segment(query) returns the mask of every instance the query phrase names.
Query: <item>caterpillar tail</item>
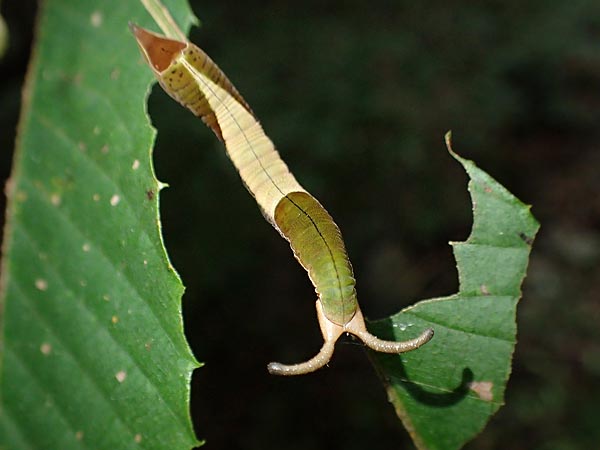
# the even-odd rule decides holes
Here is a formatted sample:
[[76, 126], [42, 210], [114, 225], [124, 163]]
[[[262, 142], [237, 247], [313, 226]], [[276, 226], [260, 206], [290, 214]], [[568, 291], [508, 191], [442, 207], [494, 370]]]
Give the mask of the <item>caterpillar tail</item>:
[[366, 326], [362, 312], [358, 309], [350, 322], [343, 326], [337, 324], [329, 320], [324, 314], [321, 302], [317, 300], [316, 305], [317, 315], [324, 341], [323, 345], [318, 353], [313, 358], [301, 363], [288, 365], [277, 362], [270, 362], [267, 367], [270, 374], [285, 376], [301, 375], [313, 372], [327, 365], [331, 359], [335, 348], [335, 344], [341, 335], [345, 333], [352, 334], [358, 338], [369, 348], [375, 351], [393, 354], [397, 354], [415, 350], [428, 342], [433, 338], [434, 332], [432, 328], [427, 328], [416, 338], [404, 341], [389, 341], [380, 339], [368, 332]]

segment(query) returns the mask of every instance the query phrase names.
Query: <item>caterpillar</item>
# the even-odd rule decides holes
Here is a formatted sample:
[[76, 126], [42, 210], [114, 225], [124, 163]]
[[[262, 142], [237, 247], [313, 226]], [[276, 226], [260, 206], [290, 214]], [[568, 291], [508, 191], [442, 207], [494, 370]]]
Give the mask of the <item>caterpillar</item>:
[[433, 338], [433, 329], [429, 328], [416, 338], [400, 342], [381, 340], [368, 332], [357, 299], [353, 270], [347, 254], [340, 230], [324, 207], [299, 184], [265, 133], [250, 107], [225, 75], [206, 53], [194, 44], [165, 37], [135, 25], [129, 24], [143, 56], [164, 90], [173, 98], [201, 119], [225, 145], [226, 152], [236, 168], [245, 186], [254, 197], [264, 217], [289, 243], [297, 260], [307, 272], [317, 294], [316, 311], [324, 343], [317, 355], [304, 362], [290, 365], [274, 362], [267, 364], [268, 371], [275, 375], [298, 375], [312, 372], [326, 365], [332, 357], [336, 342], [343, 333], [353, 334], [369, 348], [384, 353], [402, 353], [419, 348]]

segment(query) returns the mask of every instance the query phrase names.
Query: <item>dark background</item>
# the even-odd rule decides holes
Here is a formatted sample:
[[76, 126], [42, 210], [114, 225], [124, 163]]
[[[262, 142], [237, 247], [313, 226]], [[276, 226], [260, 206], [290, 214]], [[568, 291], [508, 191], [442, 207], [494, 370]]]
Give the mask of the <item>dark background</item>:
[[[448, 240], [466, 240], [471, 223], [466, 174], [444, 149], [443, 134], [452, 128], [455, 150], [483, 168], [532, 208], [542, 227], [534, 248], [518, 314], [519, 339], [505, 405], [468, 449], [591, 449], [600, 447], [600, 60], [600, 4], [597, 0], [409, 1], [201, 1], [193, 5], [204, 26], [192, 31], [192, 40], [205, 49], [239, 88], [299, 181], [325, 205], [341, 227], [355, 269], [362, 308], [368, 318], [384, 317], [419, 299], [454, 293], [457, 289], [456, 272]], [[283, 239], [265, 222], [212, 133], [157, 88], [150, 97], [150, 113], [159, 133], [155, 161], [158, 178], [172, 186], [161, 194], [162, 221], [167, 249], [187, 288], [184, 300], [186, 331], [196, 356], [207, 365], [195, 373], [192, 390], [193, 417], [199, 436], [208, 439], [207, 449], [395, 449], [412, 447], [362, 349], [351, 342], [340, 343], [330, 367], [312, 375], [290, 379], [268, 376], [265, 365], [270, 361], [296, 362], [314, 354], [321, 344], [314, 311], [315, 292]], [[11, 48], [0, 65], [0, 167], [2, 179], [8, 178], [23, 79], [29, 54], [35, 1], [3, 1], [2, 12], [10, 29]]]

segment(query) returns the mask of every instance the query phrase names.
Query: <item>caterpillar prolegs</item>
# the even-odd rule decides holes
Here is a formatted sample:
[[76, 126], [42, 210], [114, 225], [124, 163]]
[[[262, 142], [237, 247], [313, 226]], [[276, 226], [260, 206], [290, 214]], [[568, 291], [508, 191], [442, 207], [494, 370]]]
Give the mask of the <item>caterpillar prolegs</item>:
[[164, 90], [172, 97], [202, 119], [225, 145], [227, 153], [238, 171], [246, 187], [254, 197], [265, 217], [290, 244], [296, 258], [307, 271], [317, 293], [316, 310], [325, 345], [315, 357], [301, 364], [287, 365], [273, 362], [268, 365], [269, 373], [279, 375], [298, 375], [315, 371], [328, 363], [334, 351], [335, 342], [344, 333], [355, 335], [370, 349], [388, 353], [401, 353], [419, 348], [433, 337], [433, 329], [427, 329], [417, 338], [401, 342], [380, 340], [368, 332], [358, 304], [353, 271], [338, 227], [323, 206], [297, 182], [245, 101], [218, 66], [199, 48], [193, 44], [164, 37], [134, 25], [130, 25], [142, 53]]

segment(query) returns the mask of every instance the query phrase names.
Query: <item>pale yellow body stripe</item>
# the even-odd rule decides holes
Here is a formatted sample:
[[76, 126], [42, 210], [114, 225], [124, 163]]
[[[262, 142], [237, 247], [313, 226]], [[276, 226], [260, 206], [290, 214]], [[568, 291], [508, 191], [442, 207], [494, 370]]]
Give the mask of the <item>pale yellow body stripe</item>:
[[232, 97], [230, 93], [212, 81], [196, 69], [182, 57], [179, 62], [189, 70], [195, 80], [204, 87], [203, 91], [210, 106], [217, 118], [226, 146], [226, 151], [239, 172], [248, 189], [255, 198], [261, 209], [269, 221], [275, 225], [274, 214], [277, 205], [285, 195], [294, 192], [307, 192], [297, 181], [277, 152], [271, 140], [265, 134], [260, 124], [251, 113]]

